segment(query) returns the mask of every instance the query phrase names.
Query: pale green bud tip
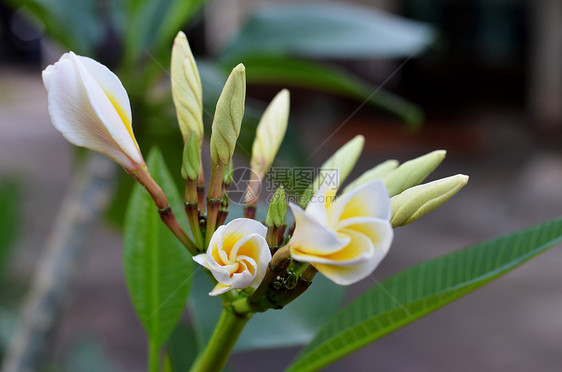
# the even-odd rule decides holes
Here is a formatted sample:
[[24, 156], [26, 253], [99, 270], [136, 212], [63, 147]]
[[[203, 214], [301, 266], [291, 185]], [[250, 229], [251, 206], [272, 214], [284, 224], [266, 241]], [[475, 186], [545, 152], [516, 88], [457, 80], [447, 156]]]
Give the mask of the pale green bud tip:
[[[335, 153], [322, 165], [321, 169], [329, 171], [330, 170], [337, 170], [338, 174], [337, 174], [339, 183], [342, 184], [351, 172], [357, 161], [362, 151], [364, 144], [364, 138], [362, 135], [358, 135], [343, 146]], [[316, 192], [320, 186], [321, 180], [317, 178], [314, 183], [314, 187], [313, 191]]]
[[388, 160], [379, 164], [373, 168], [367, 171], [362, 175], [354, 181], [349, 184], [344, 190], [343, 193], [348, 192], [362, 185], [374, 180], [378, 179], [382, 179], [399, 166], [399, 162], [396, 160]]
[[290, 97], [288, 89], [282, 89], [274, 98], [263, 113], [257, 128], [252, 150], [251, 167], [262, 178], [273, 162], [285, 135], [289, 116], [290, 104]]
[[273, 196], [267, 212], [266, 221], [266, 226], [274, 226], [278, 227], [284, 223], [286, 218], [287, 210], [286, 194], [282, 185], [276, 191]]
[[239, 134], [244, 111], [246, 88], [245, 68], [243, 64], [239, 64], [232, 71], [227, 80], [217, 103], [214, 119], [212, 124], [211, 143], [211, 160], [216, 164], [228, 164], [233, 154]]
[[446, 156], [446, 150], [437, 150], [420, 157], [407, 161], [385, 177], [384, 176], [384, 181], [387, 187], [390, 197], [394, 196], [411, 187], [418, 185], [424, 180], [436, 169]]
[[196, 134], [192, 132], [188, 137], [184, 145], [183, 154], [181, 173], [184, 180], [191, 179], [189, 180], [195, 181], [198, 177], [200, 173], [200, 143], [198, 138]]
[[173, 47], [178, 48], [178, 47], [184, 49], [185, 49], [187, 45], [187, 48], [189, 48], [186, 35], [185, 34], [183, 31], [179, 31], [176, 36], [174, 40], [174, 44]]
[[391, 206], [392, 214], [391, 223], [393, 227], [399, 227], [410, 223], [414, 221], [437, 208], [449, 199], [467, 184], [469, 177], [461, 174], [445, 178], [410, 188], [398, 195], [391, 198]]
[[195, 132], [199, 140], [202, 141], [203, 135], [202, 102], [202, 89], [201, 82], [197, 66], [186, 37], [184, 33], [179, 31], [174, 41], [171, 58], [171, 90], [179, 125], [184, 140], [185, 142], [191, 132]]

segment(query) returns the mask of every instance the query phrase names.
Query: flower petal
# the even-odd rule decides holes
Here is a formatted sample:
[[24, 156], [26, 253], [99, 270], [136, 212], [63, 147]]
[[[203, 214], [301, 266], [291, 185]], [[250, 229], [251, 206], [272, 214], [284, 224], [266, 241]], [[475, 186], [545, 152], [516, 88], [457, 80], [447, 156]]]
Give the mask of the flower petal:
[[383, 182], [379, 180], [374, 180], [359, 187], [339, 197], [329, 208], [328, 213], [331, 225], [337, 226], [340, 221], [353, 217], [375, 217], [387, 220], [390, 220], [391, 214], [390, 201], [387, 190]]
[[49, 113], [53, 126], [70, 142], [75, 145], [88, 148], [106, 155], [125, 167], [133, 167], [133, 162], [118, 146], [101, 123], [91, 105], [78, 70], [74, 62], [65, 54], [57, 63], [46, 69], [43, 75], [44, 82], [48, 92], [48, 101]]
[[340, 234], [348, 238], [348, 242], [346, 245], [342, 245], [339, 250], [329, 254], [319, 255], [311, 255], [305, 259], [306, 262], [340, 266], [352, 266], [360, 264], [370, 258], [374, 253], [374, 248], [369, 238], [363, 234], [355, 232], [351, 230], [346, 230]]
[[[229, 257], [231, 261], [235, 261], [237, 257], [241, 255], [255, 258], [259, 257], [263, 250], [263, 240], [261, 235], [257, 234], [249, 234], [239, 239], [229, 253]], [[267, 251], [269, 251], [269, 247], [267, 247]]]
[[314, 194], [306, 208], [306, 213], [328, 227], [330, 222], [328, 219], [327, 212], [327, 208], [335, 199], [335, 195], [339, 186], [337, 183], [337, 175], [336, 171], [324, 173], [324, 179], [317, 192]]
[[393, 238], [393, 231], [392, 226], [389, 221], [378, 218], [370, 217], [351, 217], [340, 222], [339, 229], [346, 230], [352, 230], [363, 234], [369, 238], [375, 247], [382, 246], [390, 246]]
[[[362, 234], [348, 230], [344, 231], [352, 237], [350, 244], [341, 251], [332, 256], [333, 260], [331, 264], [325, 263], [311, 263], [315, 268], [325, 276], [337, 284], [342, 285], [349, 285], [361, 280], [370, 275], [380, 263], [388, 251], [390, 245], [384, 246], [374, 247], [366, 236]], [[350, 259], [347, 261], [343, 261], [347, 255]]]
[[229, 235], [240, 234], [238, 235], [258, 234], [265, 238], [267, 233], [267, 228], [263, 224], [258, 221], [252, 219], [244, 218], [237, 218], [228, 223], [225, 227], [225, 231], [223, 233], [223, 239], [228, 239]]
[[216, 286], [211, 295], [221, 294], [231, 289], [243, 289], [249, 287], [257, 287], [265, 274], [267, 266], [271, 258], [271, 253], [265, 238], [268, 229], [258, 221], [242, 218], [231, 221], [228, 225], [218, 227], [213, 235], [206, 253], [203, 258], [198, 255], [196, 261], [209, 269], [221, 286]]
[[203, 253], [192, 257], [193, 260], [197, 263], [206, 268], [209, 268], [207, 261], [206, 254], [204, 254]]
[[213, 290], [208, 294], [211, 296], [217, 296], [227, 292], [228, 291], [232, 289], [233, 288], [229, 285], [225, 285], [219, 282], [220, 283], [217, 283]]
[[108, 133], [119, 147], [136, 163], [144, 163], [142, 156], [132, 130], [130, 104], [125, 90], [116, 75], [98, 62], [86, 57], [77, 56], [70, 51], [71, 58], [74, 62], [78, 70], [91, 106]]
[[350, 238], [338, 235], [334, 231], [323, 225], [313, 218], [300, 207], [291, 203], [290, 207], [295, 217], [296, 226], [294, 234], [289, 243], [292, 257], [300, 261], [307, 262], [312, 257], [319, 255], [325, 255], [339, 251], [343, 247], [348, 244]]
[[104, 65], [88, 57], [75, 55], [75, 57], [87, 70], [100, 86], [104, 92], [109, 97], [113, 97], [116, 103], [118, 103], [127, 122], [130, 124], [132, 120], [131, 108], [129, 98], [125, 89], [118, 77]]
[[232, 288], [238, 289], [242, 289], [250, 287], [254, 281], [255, 277], [255, 276], [251, 274], [248, 270], [244, 270], [244, 271], [237, 273], [233, 274], [232, 281]]

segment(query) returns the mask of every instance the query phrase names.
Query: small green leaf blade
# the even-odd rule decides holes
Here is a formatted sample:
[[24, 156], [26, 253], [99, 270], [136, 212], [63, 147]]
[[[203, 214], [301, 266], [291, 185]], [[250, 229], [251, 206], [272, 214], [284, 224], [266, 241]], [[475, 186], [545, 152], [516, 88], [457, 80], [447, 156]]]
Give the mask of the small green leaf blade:
[[[406, 124], [413, 128], [417, 127], [422, 123], [424, 116], [422, 109], [417, 105], [385, 89], [367, 82], [361, 78], [341, 69], [324, 65], [319, 63], [282, 56], [250, 55], [241, 57], [239, 61], [245, 64], [247, 72], [247, 84], [274, 84], [296, 86], [330, 93], [357, 100], [364, 101], [368, 104], [386, 111], [400, 118]], [[224, 61], [223, 66], [225, 70], [233, 67], [230, 63]]]
[[316, 371], [338, 360], [362, 347], [480, 287], [490, 281], [508, 272], [530, 259], [562, 241], [562, 217], [552, 221], [491, 240], [448, 254], [405, 270], [366, 292], [343, 309], [326, 324], [311, 343], [303, 350], [288, 369], [289, 372]]
[[[124, 243], [124, 261], [126, 281], [135, 309], [152, 342], [161, 347], [177, 324], [186, 305], [192, 277], [193, 262], [188, 252], [160, 220], [158, 212], [150, 196], [138, 183], [134, 186], [126, 217]], [[182, 211], [177, 206], [180, 199], [160, 152], [154, 149], [150, 154], [147, 163], [153, 177], [169, 198], [173, 210]], [[181, 226], [185, 226], [185, 220], [179, 218]]]

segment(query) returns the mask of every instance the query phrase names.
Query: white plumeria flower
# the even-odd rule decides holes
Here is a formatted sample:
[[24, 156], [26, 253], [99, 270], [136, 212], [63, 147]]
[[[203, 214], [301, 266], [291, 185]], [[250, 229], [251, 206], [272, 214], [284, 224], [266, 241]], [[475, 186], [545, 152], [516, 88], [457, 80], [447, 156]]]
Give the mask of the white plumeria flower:
[[[370, 275], [386, 255], [393, 239], [393, 231], [390, 222], [391, 215], [390, 200], [384, 183], [377, 180], [363, 185], [335, 199], [337, 187], [330, 187], [328, 182], [324, 182], [305, 210], [294, 204], [290, 205], [295, 217], [296, 227], [289, 244], [292, 258], [298, 261], [309, 263], [330, 280], [340, 285], [350, 285]], [[335, 179], [327, 176], [326, 180]]]
[[93, 59], [69, 52], [64, 54], [56, 63], [47, 67], [42, 74], [44, 84], [48, 92], [48, 109], [51, 120], [55, 128], [72, 144], [90, 149], [106, 155], [128, 170], [133, 170], [145, 164], [140, 150], [133, 133], [131, 121], [132, 117], [129, 99], [125, 90], [118, 77], [106, 67]]
[[218, 283], [209, 295], [214, 296], [222, 294], [232, 289], [257, 288], [263, 279], [268, 265], [272, 257], [266, 239], [267, 228], [259, 222], [251, 219], [243, 218], [238, 218], [225, 225], [219, 227], [212, 236], [207, 252], [193, 257], [196, 262], [210, 270]]

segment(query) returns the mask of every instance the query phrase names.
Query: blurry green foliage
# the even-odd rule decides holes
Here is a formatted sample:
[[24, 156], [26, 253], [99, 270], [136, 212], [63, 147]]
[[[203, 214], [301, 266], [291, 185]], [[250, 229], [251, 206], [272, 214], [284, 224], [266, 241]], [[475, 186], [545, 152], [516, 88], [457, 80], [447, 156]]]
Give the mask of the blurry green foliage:
[[20, 188], [18, 182], [14, 179], [0, 181], [0, 280], [6, 269], [10, 258], [10, 253], [17, 236], [21, 209], [21, 204]]
[[315, 62], [288, 57], [265, 56], [255, 55], [253, 56], [241, 57], [240, 61], [245, 64], [248, 71], [247, 81], [251, 83], [289, 85], [303, 87], [331, 93], [358, 100], [362, 100], [371, 105], [389, 112], [399, 117], [408, 125], [413, 128], [419, 126], [423, 119], [423, 112], [420, 107], [390, 92], [340, 68], [332, 67]]
[[345, 3], [324, 2], [320, 3], [306, 3], [272, 4], [260, 8], [253, 12], [244, 27], [223, 50], [222, 59], [234, 62], [247, 55], [285, 55], [319, 58], [353, 59], [362, 58], [402, 58], [414, 56], [424, 51], [434, 40], [434, 31], [426, 24], [406, 19], [368, 7]]
[[198, 346], [196, 340], [194, 331], [190, 328], [182, 323], [180, 323], [172, 333], [167, 343], [167, 354], [170, 359], [172, 370], [177, 372], [188, 371], [195, 360], [199, 352]]
[[[419, 54], [432, 43], [435, 35], [429, 26], [377, 11], [370, 7], [358, 7], [350, 4], [318, 3], [302, 4], [294, 3], [260, 8], [250, 15], [246, 24], [214, 61], [199, 61], [202, 76], [207, 134], [215, 104], [230, 68], [241, 61], [247, 64], [247, 77], [249, 83], [297, 86], [323, 91], [366, 102], [399, 117], [408, 125], [415, 126], [423, 120], [423, 114], [418, 106], [342, 69], [334, 68], [309, 58], [323, 58], [343, 60], [351, 58], [406, 58]], [[116, 71], [130, 95], [137, 140], [144, 151], [156, 144], [161, 148], [174, 173], [180, 166], [182, 146], [169, 90], [162, 89], [160, 82], [168, 77], [169, 63], [172, 40], [176, 33], [197, 16], [204, 5], [206, 0], [109, 0], [105, 1], [85, 0], [7, 0], [15, 7], [24, 7], [37, 23], [42, 24], [46, 34], [66, 49], [96, 58]], [[265, 104], [248, 99], [246, 111], [237, 150], [239, 155], [249, 158], [256, 127]], [[120, 225], [132, 182], [120, 183], [117, 198], [110, 209], [110, 220]], [[280, 156], [290, 155], [292, 164], [302, 165], [304, 157], [299, 139], [290, 125], [286, 140], [293, 151], [281, 151]]]

